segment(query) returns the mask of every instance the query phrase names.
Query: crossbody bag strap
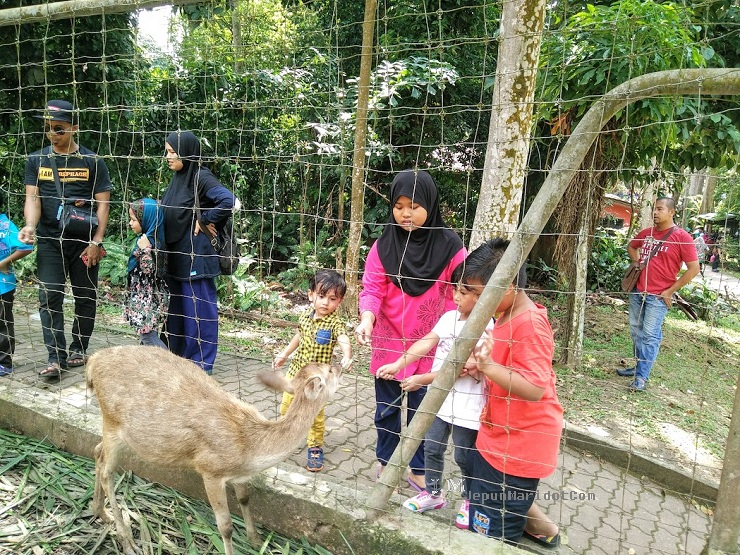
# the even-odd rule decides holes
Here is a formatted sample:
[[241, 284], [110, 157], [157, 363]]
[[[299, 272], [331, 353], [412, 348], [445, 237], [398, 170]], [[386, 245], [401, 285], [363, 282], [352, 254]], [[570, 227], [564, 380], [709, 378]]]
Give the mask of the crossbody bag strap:
[[57, 192], [60, 204], [63, 204], [63, 195], [59, 175], [54, 153], [50, 152], [47, 156], [48, 162], [51, 167], [55, 185]]
[[676, 228], [675, 224], [670, 230], [660, 241], [656, 241], [655, 245], [646, 259], [644, 263], [646, 267], [650, 259], [657, 253], [660, 248], [668, 239]]

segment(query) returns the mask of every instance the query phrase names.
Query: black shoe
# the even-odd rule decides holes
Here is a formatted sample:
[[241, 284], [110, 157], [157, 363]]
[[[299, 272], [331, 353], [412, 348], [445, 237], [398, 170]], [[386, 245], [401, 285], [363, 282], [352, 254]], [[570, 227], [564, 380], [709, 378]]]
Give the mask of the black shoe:
[[618, 376], [625, 377], [634, 377], [636, 372], [636, 370], [633, 366], [632, 368], [620, 368], [616, 369], [616, 372]]

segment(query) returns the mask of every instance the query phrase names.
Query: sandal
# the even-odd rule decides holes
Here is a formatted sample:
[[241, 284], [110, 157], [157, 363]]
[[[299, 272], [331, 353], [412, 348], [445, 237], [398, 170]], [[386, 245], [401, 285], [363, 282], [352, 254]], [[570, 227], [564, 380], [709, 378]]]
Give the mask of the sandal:
[[85, 355], [78, 353], [72, 353], [67, 360], [67, 366], [72, 368], [84, 366], [87, 362], [87, 358]]
[[560, 544], [560, 535], [559, 533], [554, 536], [537, 535], [528, 533], [529, 532], [524, 531], [522, 536], [533, 542], [549, 549], [553, 549], [557, 548]]
[[61, 378], [61, 369], [60, 365], [56, 362], [50, 362], [46, 368], [38, 372], [39, 377], [46, 378]]
[[411, 488], [412, 488], [419, 493], [423, 493], [425, 490], [424, 488], [417, 485], [411, 478], [412, 477], [407, 477], [407, 482]]

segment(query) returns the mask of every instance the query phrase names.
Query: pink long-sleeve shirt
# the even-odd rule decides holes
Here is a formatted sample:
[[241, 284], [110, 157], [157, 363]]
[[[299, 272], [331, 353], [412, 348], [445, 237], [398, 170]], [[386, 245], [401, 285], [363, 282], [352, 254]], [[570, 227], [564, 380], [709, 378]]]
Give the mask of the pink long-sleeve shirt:
[[[453, 298], [454, 285], [450, 283], [452, 271], [466, 258], [467, 252], [465, 248], [461, 248], [450, 261], [430, 289], [420, 296], [414, 297], [404, 293], [388, 277], [379, 257], [376, 243], [372, 247], [368, 255], [362, 281], [363, 289], [359, 296], [359, 314], [368, 311], [374, 313], [375, 319], [372, 335], [372, 351], [369, 371], [374, 375], [380, 366], [396, 361], [401, 354], [417, 340], [429, 333], [442, 315], [448, 311], [456, 308]], [[395, 378], [400, 380], [415, 374], [429, 373], [433, 361], [434, 348], [428, 355], [406, 366]]]

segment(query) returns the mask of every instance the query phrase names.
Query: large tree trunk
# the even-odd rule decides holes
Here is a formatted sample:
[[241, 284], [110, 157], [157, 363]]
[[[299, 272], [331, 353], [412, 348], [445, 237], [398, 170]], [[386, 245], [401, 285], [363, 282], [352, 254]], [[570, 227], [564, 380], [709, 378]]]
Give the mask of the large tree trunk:
[[500, 31], [500, 41], [494, 88], [494, 97], [481, 188], [469, 246], [471, 250], [494, 235], [510, 237], [518, 225], [529, 147], [536, 74], [538, 69], [542, 30], [544, 24], [545, 0], [514, 0], [503, 4]]

